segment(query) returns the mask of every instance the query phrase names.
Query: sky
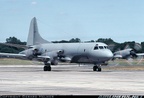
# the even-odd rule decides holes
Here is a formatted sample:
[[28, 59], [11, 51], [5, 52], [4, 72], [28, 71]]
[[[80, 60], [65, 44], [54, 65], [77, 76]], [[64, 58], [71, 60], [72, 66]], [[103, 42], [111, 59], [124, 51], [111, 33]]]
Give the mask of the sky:
[[97, 40], [99, 38], [110, 38], [117, 42], [121, 43], [127, 41], [144, 42], [144, 0], [0, 0], [0, 42], [6, 42], [6, 38], [13, 37], [13, 36], [21, 40], [22, 41], [27, 41], [27, 37], [28, 35], [30, 22], [33, 17], [36, 17], [38, 25], [40, 35], [45, 39], [49, 41], [71, 40], [69, 39], [73, 38], [80, 38], [82, 42], [83, 41]]

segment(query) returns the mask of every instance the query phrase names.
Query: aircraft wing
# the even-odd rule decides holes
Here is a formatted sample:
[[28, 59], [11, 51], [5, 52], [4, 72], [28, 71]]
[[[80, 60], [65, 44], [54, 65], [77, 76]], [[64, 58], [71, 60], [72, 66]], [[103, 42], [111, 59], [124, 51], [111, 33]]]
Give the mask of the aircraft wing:
[[0, 57], [13, 58], [23, 58], [27, 56], [24, 54], [20, 54], [8, 53], [0, 53]]
[[122, 58], [122, 55], [114, 55], [114, 58]]
[[144, 53], [139, 53], [135, 54], [138, 56], [144, 56]]
[[50, 57], [48, 56], [38, 56], [38, 58], [46, 58], [50, 59]]

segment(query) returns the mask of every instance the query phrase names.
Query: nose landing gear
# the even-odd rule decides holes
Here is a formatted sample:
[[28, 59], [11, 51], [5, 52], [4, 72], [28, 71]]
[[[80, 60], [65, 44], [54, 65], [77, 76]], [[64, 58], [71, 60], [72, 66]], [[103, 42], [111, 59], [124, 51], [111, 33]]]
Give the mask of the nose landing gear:
[[101, 65], [96, 65], [94, 66], [93, 67], [93, 71], [101, 72]]

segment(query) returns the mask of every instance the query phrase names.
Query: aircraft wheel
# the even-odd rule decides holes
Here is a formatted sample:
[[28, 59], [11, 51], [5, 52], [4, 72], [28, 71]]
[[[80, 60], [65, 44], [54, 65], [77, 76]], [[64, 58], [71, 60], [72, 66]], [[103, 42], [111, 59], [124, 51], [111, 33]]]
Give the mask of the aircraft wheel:
[[51, 71], [51, 66], [44, 66], [43, 70], [46, 71]]
[[96, 66], [94, 66], [93, 69], [93, 71], [97, 71], [98, 67]]
[[99, 71], [97, 72], [101, 71], [101, 67], [95, 66], [93, 67], [93, 71]]
[[100, 69], [99, 67], [97, 71], [101, 71], [101, 67]]

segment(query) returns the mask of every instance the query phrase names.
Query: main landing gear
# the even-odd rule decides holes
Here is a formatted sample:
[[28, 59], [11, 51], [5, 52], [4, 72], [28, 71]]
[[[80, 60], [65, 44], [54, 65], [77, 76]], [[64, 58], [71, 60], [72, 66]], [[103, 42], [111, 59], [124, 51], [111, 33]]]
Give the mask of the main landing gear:
[[51, 65], [58, 65], [58, 61], [59, 60], [55, 59], [50, 62], [49, 60], [45, 60], [44, 63], [45, 66], [44, 66], [43, 70], [46, 71], [51, 71]]
[[45, 65], [43, 69], [45, 71], [51, 71], [51, 66]]
[[44, 63], [45, 65], [43, 69], [45, 71], [51, 71], [51, 64], [49, 63]]
[[93, 71], [101, 72], [101, 65], [96, 65], [94, 66], [93, 67]]

